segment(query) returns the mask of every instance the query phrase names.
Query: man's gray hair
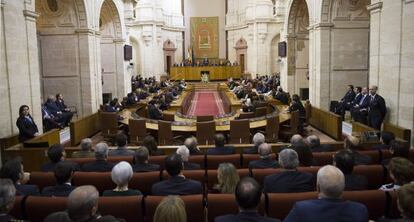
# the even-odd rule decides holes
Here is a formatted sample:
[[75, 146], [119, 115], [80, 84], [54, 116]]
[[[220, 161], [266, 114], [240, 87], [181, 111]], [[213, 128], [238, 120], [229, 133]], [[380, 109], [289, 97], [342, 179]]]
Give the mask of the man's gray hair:
[[253, 137], [253, 142], [255, 146], [259, 146], [261, 144], [265, 142], [265, 136], [261, 133], [260, 132], [256, 133]]
[[196, 138], [192, 136], [188, 138], [187, 138], [184, 143], [184, 144], [188, 149], [192, 149], [193, 150], [197, 149], [197, 143], [198, 143]]
[[279, 154], [278, 161], [279, 159], [279, 163], [283, 169], [295, 169], [298, 167], [299, 163], [298, 155], [296, 151], [292, 149], [286, 148], [288, 149], [283, 149]]
[[293, 146], [294, 146], [299, 143], [303, 143], [302, 142], [304, 143], [304, 139], [303, 138], [300, 134], [296, 134], [292, 136], [290, 142], [292, 145]]
[[68, 214], [71, 220], [76, 221], [83, 221], [90, 218], [92, 213], [92, 209], [98, 205], [99, 193], [95, 187], [90, 185], [82, 186], [78, 187], [72, 191], [68, 197]]
[[0, 179], [0, 214], [6, 214], [8, 213], [10, 209], [8, 207], [9, 205], [13, 206], [12, 203], [14, 203], [15, 199], [16, 189], [11, 179]]
[[325, 198], [341, 198], [343, 190], [344, 190], [345, 186], [345, 180], [344, 175], [341, 170], [340, 170], [334, 166], [330, 165], [323, 166], [325, 167], [320, 168], [317, 174], [317, 184], [319, 191], [319, 196]]
[[266, 158], [270, 156], [272, 152], [272, 149], [270, 144], [266, 143], [262, 143], [258, 148], [258, 153], [259, 153], [261, 158]]
[[101, 160], [106, 159], [108, 155], [108, 145], [105, 143], [98, 143], [95, 147], [95, 157], [96, 159]]
[[127, 185], [129, 181], [132, 177], [133, 175], [133, 171], [131, 166], [128, 162], [124, 161], [121, 161], [113, 167], [111, 174], [111, 179], [112, 177], [113, 182], [119, 186]]
[[87, 151], [91, 150], [92, 146], [92, 140], [89, 138], [84, 138], [86, 139], [82, 139], [81, 142], [81, 148], [83, 151]]
[[185, 146], [179, 146], [177, 150], [176, 151], [177, 154], [179, 154], [184, 162], [188, 162], [188, 159], [190, 155], [189, 149]]
[[314, 135], [311, 135], [306, 138], [306, 139], [310, 146], [312, 147], [316, 147], [320, 146], [320, 140], [318, 136]]

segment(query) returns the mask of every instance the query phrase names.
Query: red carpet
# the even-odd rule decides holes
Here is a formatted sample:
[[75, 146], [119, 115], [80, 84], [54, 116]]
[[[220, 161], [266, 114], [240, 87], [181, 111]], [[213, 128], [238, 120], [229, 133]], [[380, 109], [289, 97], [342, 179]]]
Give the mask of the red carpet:
[[217, 91], [199, 91], [197, 93], [196, 91], [192, 101], [191, 106], [188, 111], [187, 115], [195, 116], [208, 115], [214, 115], [212, 116], [220, 115], [224, 114], [224, 110], [222, 105], [222, 101]]

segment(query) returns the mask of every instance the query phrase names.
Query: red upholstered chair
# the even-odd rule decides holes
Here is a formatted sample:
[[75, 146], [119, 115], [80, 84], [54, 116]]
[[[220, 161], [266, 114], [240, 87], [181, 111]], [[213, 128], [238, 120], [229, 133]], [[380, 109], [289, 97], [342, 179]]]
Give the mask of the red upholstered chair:
[[383, 216], [386, 210], [386, 196], [385, 192], [378, 190], [365, 190], [363, 191], [347, 191], [343, 193], [343, 199], [345, 200], [349, 200], [357, 202], [364, 204], [367, 208], [369, 213], [369, 219], [373, 220], [377, 220], [379, 217]]
[[67, 209], [67, 198], [65, 197], [50, 197], [32, 196], [28, 196], [24, 205], [25, 205], [25, 213], [27, 218], [26, 219], [32, 222], [41, 222], [50, 214], [56, 212], [63, 211]]
[[279, 168], [274, 169], [270, 168], [268, 169], [252, 169], [252, 176], [257, 182], [263, 186], [264, 178], [269, 175], [282, 172], [283, 171]]
[[[236, 202], [234, 194], [208, 194], [207, 197], [207, 201], [208, 205], [207, 214], [208, 220], [209, 222], [213, 222], [216, 217], [228, 214], [236, 214], [239, 212], [239, 208], [237, 202]], [[262, 196], [261, 201], [258, 208], [259, 213], [263, 215], [265, 212], [265, 198], [266, 197]]]
[[333, 161], [333, 154], [334, 156], [336, 152], [313, 152], [313, 157], [319, 167], [320, 166], [328, 165], [328, 164], [332, 165]]
[[203, 122], [214, 121], [214, 116], [208, 115], [210, 116], [197, 116], [196, 119], [197, 122]]
[[279, 138], [279, 117], [278, 115], [274, 117], [273, 116], [267, 117], [266, 118], [267, 124], [266, 122], [265, 138], [266, 142], [277, 142]]
[[20, 219], [22, 220], [24, 216], [22, 210], [24, 206], [24, 196], [16, 196], [13, 208], [9, 213], [9, 215], [13, 216], [16, 219]]
[[162, 156], [150, 156], [148, 160], [148, 162], [152, 164], [156, 164], [160, 165], [161, 169], [164, 169], [165, 165], [165, 158], [168, 156], [164, 155], [160, 155]]
[[112, 163], [116, 164], [122, 161], [125, 161], [131, 164], [132, 164], [133, 160], [133, 157], [131, 156], [111, 156], [110, 158], [109, 156], [107, 160]]
[[206, 162], [205, 155], [191, 155], [193, 156], [189, 156], [189, 162], [194, 163], [196, 163], [200, 165], [202, 169], [205, 169]]
[[231, 163], [237, 168], [241, 168], [240, 158], [241, 158], [240, 154], [231, 154], [229, 155], [206, 155], [207, 168], [210, 169], [217, 169], [219, 164], [225, 162]]
[[[207, 170], [207, 188], [208, 190], [212, 190], [213, 186], [218, 183], [217, 174], [217, 170]], [[249, 169], [237, 169], [237, 172], [240, 178], [242, 178], [250, 175]]]
[[111, 176], [111, 172], [75, 172], [72, 181], [73, 186], [91, 185], [95, 186], [100, 193], [101, 194], [106, 190], [111, 190], [115, 188], [116, 184], [112, 182]]
[[[203, 195], [199, 194], [200, 195], [194, 195], [180, 196], [180, 198], [184, 201], [186, 209], [187, 217], [187, 221], [190, 222], [199, 222], [204, 221], [204, 212]], [[145, 221], [147, 221], [152, 222], [155, 212], [156, 209], [159, 204], [165, 196], [148, 196], [144, 198], [145, 204]]]
[[203, 145], [209, 145], [214, 144], [214, 136], [216, 133], [216, 126], [214, 121], [206, 121], [202, 122], [197, 122], [196, 125], [197, 128], [196, 135], [198, 142], [198, 144]]
[[362, 151], [357, 151], [361, 154], [369, 156], [372, 158], [372, 164], [381, 164], [380, 153], [380, 151], [376, 150], [366, 150]]
[[40, 188], [38, 189], [41, 190], [45, 187], [48, 186], [52, 186], [56, 185], [56, 180], [54, 176], [54, 173], [50, 172], [31, 172], [30, 177], [30, 181], [29, 179], [28, 184], [36, 185]]
[[70, 161], [76, 163], [80, 165], [82, 165], [86, 163], [90, 163], [95, 161], [95, 158], [89, 157], [85, 158], [66, 158], [67, 161]]
[[134, 173], [132, 178], [129, 183], [129, 188], [133, 189], [137, 189], [141, 191], [143, 194], [148, 195], [151, 193], [151, 189], [152, 185], [160, 181], [160, 171], [154, 171], [152, 172], [151, 172]]
[[147, 135], [146, 124], [146, 120], [144, 119], [129, 119], [129, 124], [128, 124], [130, 140], [130, 143], [133, 143], [138, 145], [142, 144], [143, 140]]
[[118, 197], [99, 197], [99, 204], [98, 208], [99, 212], [103, 215], [111, 215], [117, 218], [121, 218], [126, 220], [128, 222], [144, 221], [143, 210], [143, 196], [120, 196]]
[[[206, 177], [206, 171], [204, 170], [184, 170], [183, 173], [184, 176], [189, 179], [198, 181], [203, 184], [203, 188], [205, 191]], [[170, 177], [166, 171], [163, 171], [162, 174], [162, 178], [163, 180], [167, 180]]]
[[230, 142], [231, 144], [235, 144], [250, 143], [250, 127], [249, 120], [245, 119], [246, 120], [231, 120], [230, 123]]
[[367, 177], [369, 189], [377, 189], [382, 185], [385, 183], [386, 174], [387, 172], [382, 165], [360, 165], [354, 167], [353, 174], [357, 174], [366, 176]]
[[[251, 161], [260, 160], [260, 155], [258, 154], [242, 154], [242, 168], [248, 168], [249, 162]], [[271, 156], [272, 159], [276, 159], [276, 154], [274, 153], [272, 153]]]
[[282, 220], [287, 216], [295, 203], [295, 202], [305, 200], [313, 199], [317, 199], [319, 197], [318, 196], [317, 192], [306, 192], [302, 193], [269, 193], [267, 194], [268, 198], [268, 210], [267, 214], [269, 217], [276, 218]]

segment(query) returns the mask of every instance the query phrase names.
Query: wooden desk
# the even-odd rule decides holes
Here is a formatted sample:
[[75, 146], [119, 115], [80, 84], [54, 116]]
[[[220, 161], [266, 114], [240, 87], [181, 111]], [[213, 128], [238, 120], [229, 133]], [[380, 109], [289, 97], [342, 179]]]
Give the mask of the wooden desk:
[[182, 80], [180, 79], [201, 81], [201, 71], [209, 71], [209, 80], [225, 80], [231, 77], [234, 78], [240, 78], [241, 74], [241, 66], [196, 66], [192, 67], [191, 65], [186, 67], [171, 67], [170, 72], [170, 78], [173, 80]]

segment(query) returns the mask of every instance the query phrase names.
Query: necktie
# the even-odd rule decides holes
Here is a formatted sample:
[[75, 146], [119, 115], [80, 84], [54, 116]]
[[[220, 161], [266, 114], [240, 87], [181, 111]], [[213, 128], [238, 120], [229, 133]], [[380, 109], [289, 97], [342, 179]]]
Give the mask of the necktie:
[[362, 99], [360, 101], [359, 105], [361, 106], [362, 105], [364, 100], [365, 100], [366, 96], [365, 94]]

